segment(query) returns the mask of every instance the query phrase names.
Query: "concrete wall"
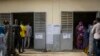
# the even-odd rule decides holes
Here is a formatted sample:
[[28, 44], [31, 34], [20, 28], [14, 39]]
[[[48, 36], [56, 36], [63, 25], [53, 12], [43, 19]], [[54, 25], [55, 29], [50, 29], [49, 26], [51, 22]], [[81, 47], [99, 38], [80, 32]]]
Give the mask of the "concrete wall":
[[[52, 41], [53, 39], [54, 30], [53, 32], [52, 28], [50, 32], [49, 30], [50, 28], [48, 27], [53, 27], [53, 25], [59, 25], [60, 27], [61, 23], [61, 11], [100, 11], [100, 5], [99, 7], [100, 3], [100, 0], [11, 0], [13, 1], [8, 0], [6, 1], [0, 1], [0, 13], [5, 13], [20, 12], [46, 12], [47, 16], [46, 17], [47, 22], [46, 20], [47, 24], [46, 22], [47, 26], [47, 32], [46, 30], [47, 34], [46, 36], [47, 39], [47, 45], [48, 43], [47, 48], [50, 49], [50, 48], [53, 49], [53, 45], [52, 47], [53, 44], [51, 44], [54, 42]], [[48, 41], [49, 41], [51, 41], [52, 43], [48, 44], [50, 43]], [[49, 39], [50, 37], [51, 35], [51, 39]], [[60, 31], [59, 32], [60, 34]]]
[[61, 15], [61, 11], [100, 11], [100, 6], [99, 8], [100, 2], [100, 0], [10, 0], [12, 1], [9, 0], [5, 1], [7, 0], [3, 1], [0, 1], [0, 13], [7, 12], [47, 12], [47, 21], [48, 23], [46, 24], [53, 24], [51, 23], [56, 24], [60, 24]]

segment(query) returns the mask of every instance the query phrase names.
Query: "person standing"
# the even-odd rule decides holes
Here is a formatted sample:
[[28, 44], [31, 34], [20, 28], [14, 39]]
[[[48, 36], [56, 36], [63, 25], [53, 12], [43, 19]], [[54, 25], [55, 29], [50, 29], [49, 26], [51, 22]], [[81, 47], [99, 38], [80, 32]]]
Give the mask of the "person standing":
[[11, 50], [11, 45], [10, 40], [11, 42], [10, 38], [11, 39], [10, 35], [11, 36], [10, 32], [11, 34], [10, 30], [11, 32], [11, 28], [9, 24], [9, 21], [5, 19], [3, 22], [3, 23], [5, 27], [5, 40], [6, 50], [5, 54], [6, 52], [6, 55], [10, 56]]
[[76, 45], [78, 49], [82, 49], [83, 47], [83, 43], [84, 31], [84, 27], [82, 22], [80, 21], [76, 28], [76, 30], [77, 34], [76, 32], [77, 39], [76, 37], [77, 42]]
[[95, 36], [94, 37], [94, 46], [95, 56], [100, 56], [100, 18], [96, 18], [97, 24], [94, 25], [91, 31], [91, 35]]
[[32, 29], [30, 25], [29, 26], [29, 22], [26, 26], [26, 36], [27, 44], [27, 48], [31, 47], [30, 46], [30, 41], [32, 33]]
[[[24, 44], [26, 33], [26, 27], [21, 21], [20, 28], [21, 28], [20, 31], [20, 41], [21, 39], [20, 48], [20, 52], [25, 52], [24, 51]], [[22, 48], [22, 51], [21, 50]]]
[[89, 33], [89, 43], [88, 52], [88, 56], [92, 56], [93, 54], [93, 42], [94, 40], [92, 34], [91, 36], [91, 31], [94, 25], [97, 23], [96, 20], [94, 20], [92, 25], [89, 25], [88, 31]]
[[18, 21], [19, 20], [15, 19], [14, 32], [14, 48], [17, 55], [18, 53], [17, 49], [18, 50], [19, 49], [20, 39], [20, 26], [18, 25]]
[[5, 31], [3, 26], [0, 26], [0, 56], [6, 56], [6, 52], [5, 54], [6, 50], [5, 39]]
[[84, 33], [83, 44], [83, 48], [85, 49], [83, 49], [85, 53], [88, 53], [88, 47], [89, 39], [88, 34], [88, 30], [89, 29], [85, 28]]

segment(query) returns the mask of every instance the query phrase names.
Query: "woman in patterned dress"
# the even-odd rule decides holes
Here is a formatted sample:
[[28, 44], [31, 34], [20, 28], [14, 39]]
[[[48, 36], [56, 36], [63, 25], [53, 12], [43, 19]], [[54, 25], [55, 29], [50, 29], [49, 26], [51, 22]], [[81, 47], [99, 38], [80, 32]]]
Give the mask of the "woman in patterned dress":
[[85, 30], [82, 22], [80, 21], [76, 28], [76, 38], [77, 36], [76, 40], [76, 42], [77, 40], [76, 45], [78, 49], [83, 49], [83, 43], [84, 31]]

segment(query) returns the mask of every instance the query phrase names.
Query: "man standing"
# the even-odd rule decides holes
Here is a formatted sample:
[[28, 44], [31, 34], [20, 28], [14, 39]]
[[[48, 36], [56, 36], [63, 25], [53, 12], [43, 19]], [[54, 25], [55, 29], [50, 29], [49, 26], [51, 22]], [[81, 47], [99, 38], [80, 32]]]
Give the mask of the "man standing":
[[97, 23], [96, 20], [94, 20], [92, 25], [90, 25], [88, 29], [89, 35], [89, 46], [88, 53], [89, 51], [88, 56], [92, 56], [93, 54], [93, 43], [94, 39], [92, 34], [91, 36], [91, 31], [94, 25]]
[[5, 27], [5, 39], [6, 51], [6, 55], [10, 56], [11, 52], [11, 25], [10, 27], [9, 22], [6, 18], [3, 23]]
[[18, 51], [17, 51], [19, 47], [20, 41], [20, 26], [18, 25], [18, 21], [19, 20], [15, 19], [14, 32], [15, 33], [14, 36], [14, 48], [17, 54], [18, 54]]
[[[20, 48], [22, 48], [22, 52], [24, 52], [24, 43], [25, 39], [24, 41], [26, 34], [26, 27], [21, 21], [20, 28], [21, 28], [20, 31], [20, 39], [21, 41]], [[20, 51], [21, 51], [21, 50], [20, 49]]]
[[100, 56], [100, 18], [95, 19], [97, 20], [97, 24], [94, 25], [91, 32], [91, 35], [94, 35], [94, 44], [95, 56]]

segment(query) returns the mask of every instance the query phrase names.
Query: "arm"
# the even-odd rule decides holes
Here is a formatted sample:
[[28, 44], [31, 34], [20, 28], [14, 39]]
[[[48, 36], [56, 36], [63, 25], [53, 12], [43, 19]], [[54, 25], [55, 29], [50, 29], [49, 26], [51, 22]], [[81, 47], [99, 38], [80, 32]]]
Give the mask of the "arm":
[[94, 34], [95, 32], [96, 25], [94, 25], [91, 31], [91, 34]]

